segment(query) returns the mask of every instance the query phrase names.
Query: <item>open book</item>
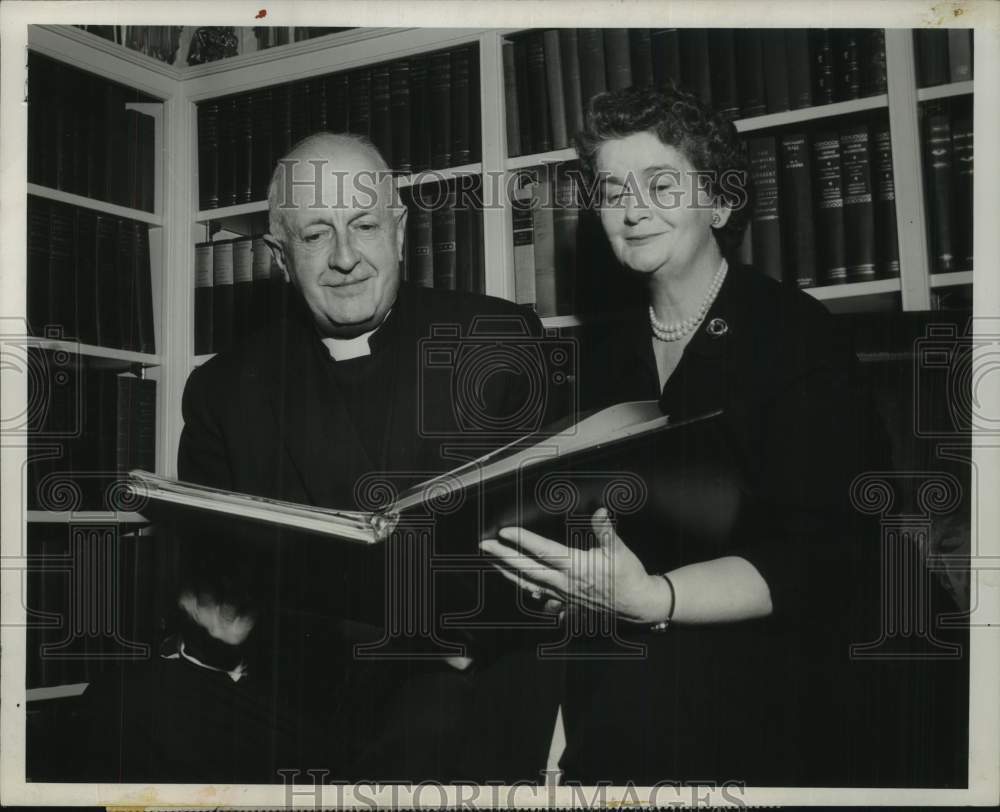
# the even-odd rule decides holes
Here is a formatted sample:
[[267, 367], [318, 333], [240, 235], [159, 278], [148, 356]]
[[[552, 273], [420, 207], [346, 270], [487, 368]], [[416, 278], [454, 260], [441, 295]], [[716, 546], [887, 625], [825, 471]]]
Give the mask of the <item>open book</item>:
[[401, 520], [410, 514], [434, 512], [434, 506], [457, 496], [467, 497], [480, 526], [470, 532], [492, 532], [503, 523], [527, 523], [526, 516], [533, 512], [533, 489], [542, 475], [557, 471], [584, 472], [590, 463], [610, 472], [628, 470], [632, 460], [648, 455], [662, 435], [684, 434], [689, 427], [710, 423], [718, 412], [675, 423], [661, 413], [655, 400], [622, 403], [597, 412], [557, 433], [529, 435], [459, 467], [415, 485], [379, 510], [367, 511], [326, 509], [215, 489], [169, 479], [139, 470], [130, 472], [128, 488], [142, 503], [141, 512], [150, 519], [171, 521], [227, 518], [236, 525], [254, 524], [281, 528], [368, 545], [378, 544], [391, 536]]

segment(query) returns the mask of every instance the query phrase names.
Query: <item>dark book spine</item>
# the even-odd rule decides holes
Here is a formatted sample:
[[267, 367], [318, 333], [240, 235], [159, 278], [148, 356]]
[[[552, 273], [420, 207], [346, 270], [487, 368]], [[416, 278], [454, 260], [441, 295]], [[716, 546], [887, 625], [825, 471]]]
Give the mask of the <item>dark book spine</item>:
[[[587, 28], [578, 30], [579, 59], [583, 110], [587, 110], [590, 100], [597, 94], [605, 91], [607, 87], [605, 49], [602, 29]], [[529, 80], [526, 74], [526, 81], [531, 81]]]
[[791, 109], [801, 109], [813, 106], [813, 63], [810, 50], [810, 38], [808, 29], [789, 29], [784, 32], [788, 65], [788, 88], [789, 100]]
[[224, 352], [232, 346], [234, 313], [233, 267], [233, 241], [217, 241], [212, 244], [213, 254], [213, 352]]
[[155, 470], [156, 396], [155, 381], [123, 375], [117, 376], [116, 443], [116, 470], [123, 472], [138, 468], [150, 471]]
[[532, 120], [531, 90], [528, 85], [528, 60], [527, 55], [528, 45], [525, 37], [519, 37], [514, 43], [514, 60], [516, 79], [518, 90], [518, 118], [521, 142], [520, 155], [533, 153], [535, 141], [534, 128]]
[[681, 77], [684, 85], [707, 105], [712, 105], [713, 80], [714, 66], [710, 71], [710, 41], [708, 29], [685, 29], [680, 32]]
[[410, 173], [413, 167], [411, 155], [411, 130], [410, 63], [406, 60], [398, 60], [390, 66], [390, 96], [392, 143], [393, 167], [399, 172]]
[[572, 175], [559, 171], [560, 167], [556, 165], [553, 179], [554, 187], [554, 196], [553, 226], [556, 293], [556, 304], [557, 312], [564, 314], [574, 313], [576, 304], [575, 283], [577, 268], [577, 235], [579, 220], [579, 204], [575, 179]]
[[949, 272], [955, 270], [955, 266], [951, 220], [953, 212], [952, 181], [953, 163], [950, 119], [947, 108], [942, 105], [935, 104], [925, 108], [925, 172], [932, 252], [932, 268], [934, 272]]
[[253, 198], [252, 179], [253, 144], [253, 127], [252, 114], [253, 94], [245, 93], [235, 97], [235, 118], [234, 122], [235, 138], [235, 190], [234, 199], [237, 204], [250, 202]]
[[456, 206], [454, 213], [455, 218], [456, 256], [455, 260], [456, 270], [456, 286], [458, 290], [469, 292], [475, 292], [476, 288], [475, 276], [477, 271], [475, 259], [476, 248], [475, 217], [476, 212], [466, 202], [464, 205]]
[[788, 55], [786, 47], [785, 32], [781, 29], [763, 29], [760, 33], [763, 59], [764, 87], [767, 113], [775, 113], [790, 110]]
[[291, 117], [291, 102], [290, 89], [288, 85], [283, 85], [272, 88], [272, 140], [271, 161], [272, 165], [276, 165], [278, 160], [289, 152], [292, 144]]
[[463, 165], [471, 162], [472, 148], [470, 125], [471, 97], [471, 76], [473, 51], [469, 46], [452, 51], [450, 72], [451, 78], [451, 165]]
[[236, 100], [234, 96], [220, 101], [219, 117], [219, 207], [235, 205], [237, 199], [237, 157], [236, 134]]
[[546, 69], [545, 64], [544, 35], [542, 31], [534, 31], [526, 35], [527, 45], [527, 83], [529, 99], [531, 127], [534, 140], [530, 151], [536, 153], [552, 150], [551, 129], [548, 108]]
[[372, 72], [371, 97], [371, 138], [377, 149], [381, 152], [390, 168], [396, 166], [392, 152], [392, 121], [390, 79], [390, 71], [388, 63], [373, 67]]
[[212, 243], [204, 242], [195, 245], [195, 280], [194, 303], [194, 350], [197, 356], [213, 352], [213, 252]]
[[410, 272], [410, 280], [415, 284], [430, 288], [434, 287], [434, 247], [432, 229], [432, 215], [431, 210], [418, 204], [410, 208], [409, 220], [410, 224], [409, 266]]
[[119, 289], [117, 277], [117, 253], [119, 221], [112, 216], [97, 214], [96, 221], [95, 265], [97, 276], [97, 302], [99, 341], [100, 345], [106, 347], [121, 347], [123, 330], [120, 320], [118, 299]]
[[359, 70], [351, 73], [349, 77], [349, 110], [348, 125], [350, 133], [369, 136], [371, 129], [371, 86], [372, 78], [370, 70]]
[[270, 321], [269, 306], [269, 301], [271, 290], [271, 253], [262, 236], [252, 237], [251, 246], [251, 262], [252, 290], [249, 322], [251, 331], [263, 328]]
[[832, 32], [828, 29], [815, 29], [810, 32], [812, 57], [814, 69], [813, 73], [814, 85], [814, 104], [821, 105], [833, 103], [836, 98], [836, 72]]
[[71, 172], [71, 154], [67, 156], [67, 147], [71, 147], [71, 143], [66, 137], [66, 133], [70, 126], [68, 97], [70, 92], [68, 86], [71, 81], [71, 69], [53, 60], [49, 73], [49, 108], [45, 124], [46, 175], [45, 185], [55, 189], [66, 189], [68, 177]]
[[30, 335], [43, 336], [49, 320], [49, 281], [50, 218], [49, 211], [51, 204], [45, 199], [29, 197], [27, 207], [27, 268], [26, 291], [26, 311]]
[[860, 32], [856, 29], [837, 29], [832, 36], [836, 45], [835, 56], [836, 81], [835, 86], [835, 97], [837, 101], [843, 101], [859, 98], [861, 94], [862, 61]]
[[481, 67], [478, 46], [469, 48], [470, 58], [469, 91], [468, 119], [470, 148], [470, 162], [482, 162], [482, 145], [481, 94], [480, 73]]
[[550, 174], [551, 167], [542, 167], [538, 183], [533, 187], [533, 223], [535, 286], [535, 297], [536, 309], [539, 316], [553, 316], [558, 314], [558, 304], [552, 181]]
[[738, 82], [740, 116], [747, 117], [762, 115], [768, 111], [765, 89], [764, 68], [762, 49], [762, 31], [758, 29], [738, 29], [735, 33], [736, 63], [739, 67]]
[[565, 149], [569, 144], [566, 125], [566, 113], [563, 89], [562, 61], [558, 31], [552, 29], [544, 31], [544, 52], [546, 75], [549, 121], [553, 149]]
[[654, 84], [658, 87], [663, 86], [672, 81], [676, 84], [681, 82], [681, 69], [679, 35], [678, 30], [674, 28], [651, 29], [650, 41], [652, 56], [652, 64]]
[[155, 330], [150, 255], [149, 230], [146, 224], [135, 221], [131, 221], [134, 250], [133, 256], [135, 280], [137, 325], [136, 330], [138, 350], [142, 353], [155, 354]]
[[327, 129], [335, 133], [343, 133], [348, 131], [349, 113], [350, 103], [349, 99], [348, 74], [343, 72], [326, 76], [324, 92], [326, 102], [327, 120]]
[[251, 147], [251, 199], [257, 201], [266, 199], [271, 176], [278, 156], [273, 154], [272, 130], [273, 126], [272, 113], [272, 94], [270, 88], [263, 88], [253, 93], [251, 102], [252, 120]]
[[432, 213], [433, 263], [433, 287], [437, 289], [455, 290], [457, 286], [456, 249], [455, 191], [449, 190], [443, 205], [436, 207]]
[[748, 140], [748, 153], [751, 178], [754, 190], [754, 201], [752, 215], [754, 257], [756, 268], [780, 282], [784, 280], [783, 267], [781, 229], [776, 145], [774, 137], [761, 137]]
[[846, 280], [846, 271], [844, 221], [841, 185], [841, 159], [839, 138], [836, 132], [822, 132], [813, 138], [813, 152], [815, 172], [814, 185], [816, 192], [816, 206], [819, 253], [823, 284], [836, 284]]
[[99, 345], [97, 301], [96, 242], [96, 214], [90, 210], [78, 208], [75, 210], [76, 226], [76, 236], [74, 252], [77, 298], [77, 316], [79, 340], [85, 344]]
[[874, 209], [871, 181], [871, 160], [868, 128], [864, 123], [840, 131], [840, 137], [845, 234], [850, 234], [852, 239], [844, 241], [848, 281], [867, 281], [875, 278], [876, 270]]
[[603, 30], [607, 89], [612, 91], [627, 88], [633, 83], [628, 29], [620, 28], [609, 28]]
[[140, 140], [140, 121], [146, 117], [134, 110], [127, 110], [125, 114], [126, 126], [126, 146], [127, 152], [125, 162], [127, 176], [126, 183], [127, 193], [126, 206], [135, 209], [141, 208], [141, 176], [142, 168], [141, 164], [142, 150]]
[[650, 29], [646, 28], [628, 28], [632, 85], [636, 87], [647, 87], [653, 85], [653, 73]]
[[863, 34], [863, 52], [862, 93], [865, 96], [881, 95], [887, 92], [888, 87], [884, 29], [877, 28], [868, 30]]
[[559, 29], [560, 56], [562, 63], [562, 72], [563, 86], [562, 95], [564, 99], [567, 134], [571, 140], [583, 127], [583, 106], [577, 30], [573, 29]]
[[120, 221], [118, 225], [116, 247], [116, 274], [118, 285], [117, 295], [118, 311], [118, 323], [121, 330], [120, 348], [133, 351], [138, 351], [138, 341], [137, 294], [135, 282], [135, 240], [130, 221]]
[[329, 124], [328, 105], [325, 90], [325, 76], [309, 81], [309, 88], [310, 107], [309, 116], [309, 132], [313, 133], [329, 130]]
[[48, 62], [30, 50], [28, 56], [28, 99], [27, 122], [27, 179], [28, 183], [45, 184], [45, 159], [47, 154], [44, 146], [46, 136], [44, 123], [47, 111], [47, 105], [50, 101], [48, 90]]
[[504, 40], [502, 48], [506, 133], [507, 139], [507, 157], [515, 157], [521, 154], [521, 136], [518, 115], [518, 92], [514, 56], [514, 43]]
[[951, 82], [970, 81], [973, 77], [972, 40], [972, 29], [948, 29], [949, 78]]
[[512, 221], [513, 253], [515, 276], [515, 303], [534, 306], [536, 300], [535, 287], [534, 240], [533, 232], [532, 191], [530, 185], [513, 190]]
[[948, 33], [947, 29], [916, 29], [914, 33], [916, 48], [918, 85], [923, 88], [948, 83], [950, 75]]
[[235, 343], [240, 343], [251, 333], [254, 326], [252, 322], [253, 284], [253, 242], [251, 237], [242, 237], [233, 241], [233, 337]]
[[876, 232], [877, 236], [876, 243], [878, 254], [878, 272], [884, 278], [899, 277], [900, 267], [895, 200], [894, 175], [892, 160], [891, 133], [888, 123], [883, 123], [875, 126], [872, 134], [875, 152]]
[[[76, 168], [75, 177], [75, 192], [83, 196], [91, 196], [91, 178], [90, 159], [91, 153], [97, 145], [92, 132], [94, 126], [93, 105], [94, 101], [93, 94], [97, 79], [89, 74], [80, 73], [76, 85], [74, 103], [75, 135], [72, 142], [74, 152], [73, 163]], [[149, 145], [150, 154], [153, 148]], [[152, 211], [152, 207], [145, 209]]]
[[290, 85], [290, 127], [291, 133], [290, 138], [293, 145], [310, 134], [310, 108], [313, 102], [310, 83], [304, 80], [300, 80]]
[[48, 279], [48, 323], [57, 327], [64, 338], [78, 338], [78, 330], [76, 314], [77, 292], [77, 282], [75, 270], [75, 219], [73, 207], [56, 203], [50, 210], [50, 236]]
[[428, 78], [428, 62], [426, 58], [421, 57], [411, 60], [410, 66], [411, 104], [411, 163], [413, 172], [420, 172], [429, 169], [431, 164], [430, 135], [430, 118]]
[[145, 211], [151, 212], [155, 210], [156, 197], [155, 178], [155, 121], [152, 116], [144, 115], [139, 121], [140, 139], [140, 170], [139, 174], [140, 184], [140, 208]]
[[782, 235], [785, 241], [785, 265], [789, 279], [794, 281], [802, 289], [818, 284], [813, 206], [811, 155], [810, 145], [806, 134], [797, 133], [781, 136], [781, 169], [780, 186], [785, 205], [782, 212]]
[[[126, 94], [120, 86], [108, 83], [106, 87], [104, 110], [107, 138], [105, 145], [105, 193], [102, 198], [118, 205], [128, 206], [128, 190], [127, 186], [128, 174], [125, 163], [127, 158], [127, 131], [125, 113]], [[219, 131], [216, 127], [216, 138]]]
[[87, 167], [87, 181], [86, 196], [97, 199], [105, 199], [107, 191], [106, 147], [108, 138], [107, 127], [104, 115], [104, 101], [105, 89], [104, 84], [95, 79], [91, 81], [89, 88], [88, 113], [89, 122], [85, 142], [85, 158], [82, 164]]
[[451, 85], [451, 61], [448, 53], [437, 53], [430, 58], [428, 77], [428, 97], [430, 112], [430, 149], [431, 163], [434, 168], [444, 168], [451, 165], [452, 132]]
[[954, 169], [955, 207], [956, 232], [955, 237], [955, 265], [960, 270], [973, 270], [973, 223], [974, 219], [973, 196], [973, 178], [974, 174], [973, 149], [973, 120], [967, 117], [957, 119], [953, 122], [952, 135]]

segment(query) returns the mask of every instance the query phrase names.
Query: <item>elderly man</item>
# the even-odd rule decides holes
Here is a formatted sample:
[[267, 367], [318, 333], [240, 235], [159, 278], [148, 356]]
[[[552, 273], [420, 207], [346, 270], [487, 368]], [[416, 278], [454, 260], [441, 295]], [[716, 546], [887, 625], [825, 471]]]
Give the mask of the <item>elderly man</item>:
[[[480, 656], [474, 636], [467, 651], [432, 642], [389, 639], [374, 652], [384, 658], [357, 660], [354, 645], [382, 638], [365, 596], [384, 606], [384, 574], [365, 552], [322, 544], [249, 548], [238, 539], [186, 539], [179, 630], [160, 659], [132, 681], [131, 696], [111, 700], [138, 706], [117, 743], [129, 763], [116, 769], [120, 780], [280, 781], [279, 768], [328, 770], [331, 780], [539, 780], [556, 710], [545, 685], [554, 685], [552, 665], [538, 662], [532, 647]], [[276, 169], [269, 192], [270, 226], [267, 243], [293, 290], [285, 319], [193, 371], [185, 388], [178, 470], [182, 479], [220, 488], [331, 508], [353, 508], [359, 500], [359, 481], [373, 474], [404, 485], [461, 463], [463, 441], [479, 454], [555, 415], [558, 399], [517, 373], [486, 375], [471, 411], [456, 402], [448, 376], [429, 375], [420, 350], [436, 326], [453, 326], [465, 337], [478, 317], [509, 325], [494, 341], [537, 341], [542, 329], [536, 317], [501, 299], [410, 286], [400, 280], [407, 212], [398, 202], [386, 163], [370, 143], [359, 137], [320, 133], [298, 143]], [[507, 429], [501, 437], [479, 428], [499, 425]], [[525, 415], [524, 425], [513, 425], [511, 415]], [[528, 708], [524, 696], [539, 700], [538, 708]], [[514, 675], [533, 682], [527, 692]]]

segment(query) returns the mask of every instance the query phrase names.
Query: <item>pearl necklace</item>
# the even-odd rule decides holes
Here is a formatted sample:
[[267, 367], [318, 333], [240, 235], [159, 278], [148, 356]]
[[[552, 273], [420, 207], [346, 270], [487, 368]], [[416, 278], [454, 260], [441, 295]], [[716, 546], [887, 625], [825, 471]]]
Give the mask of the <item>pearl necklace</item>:
[[723, 259], [701, 304], [696, 314], [675, 324], [666, 324], [658, 320], [652, 305], [649, 306], [649, 315], [652, 331], [655, 338], [661, 341], [668, 342], [676, 341], [688, 335], [700, 324], [716, 297], [724, 281], [728, 268], [727, 261]]

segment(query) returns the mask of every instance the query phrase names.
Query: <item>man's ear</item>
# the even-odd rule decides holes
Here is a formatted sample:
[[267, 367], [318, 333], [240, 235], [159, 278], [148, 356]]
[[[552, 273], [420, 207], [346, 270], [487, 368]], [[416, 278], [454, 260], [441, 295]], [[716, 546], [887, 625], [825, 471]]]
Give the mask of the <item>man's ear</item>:
[[281, 271], [284, 279], [286, 283], [291, 282], [283, 246], [280, 240], [269, 233], [264, 233], [263, 238], [269, 249], [274, 261]]
[[406, 226], [408, 215], [408, 209], [404, 204], [400, 203], [398, 207], [396, 223], [397, 257], [398, 261], [402, 262], [404, 258], [405, 244]]

